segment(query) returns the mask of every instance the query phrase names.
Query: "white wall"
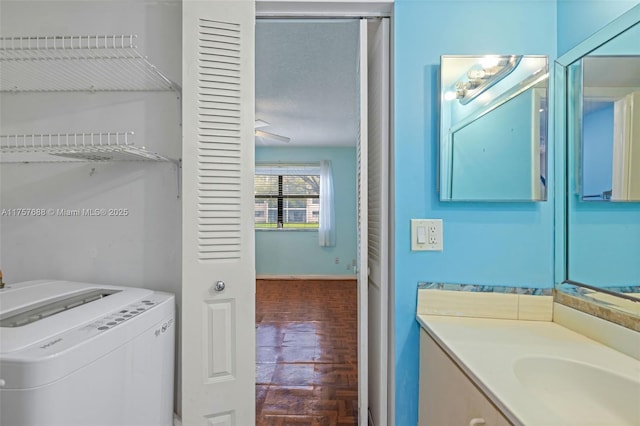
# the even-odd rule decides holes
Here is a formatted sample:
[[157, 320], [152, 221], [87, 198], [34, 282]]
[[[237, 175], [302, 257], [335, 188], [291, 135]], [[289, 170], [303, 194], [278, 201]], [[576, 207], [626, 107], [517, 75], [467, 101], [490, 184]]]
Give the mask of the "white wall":
[[[0, 260], [6, 281], [11, 282], [48, 277], [140, 286], [176, 292], [180, 287], [180, 205], [176, 167], [172, 163], [115, 162], [109, 163], [55, 164], [1, 164], [2, 208], [129, 208], [130, 214], [125, 218], [49, 217], [40, 219], [3, 216]], [[2, 134], [25, 133], [135, 131], [135, 144], [177, 159], [180, 151], [179, 105], [174, 93], [118, 93], [77, 93], [1, 94], [0, 130]], [[2, 1], [1, 32], [3, 36], [107, 34], [138, 34], [140, 50], [173, 80], [180, 81], [181, 10], [179, 3], [147, 5], [143, 2], [62, 2]]]
[[[44, 278], [49, 278], [142, 287], [176, 293], [179, 307], [181, 267], [181, 206], [178, 191], [177, 167], [171, 163], [114, 162], [110, 163], [0, 164], [0, 208], [64, 208], [125, 208], [130, 211], [128, 217], [0, 217], [0, 267], [7, 283]], [[0, 134], [25, 133], [135, 131], [135, 144], [173, 158], [179, 158], [181, 134], [179, 123], [179, 105], [175, 93], [68, 93], [0, 94]], [[110, 1], [2, 1], [0, 5], [0, 35], [7, 36], [138, 34], [138, 48], [171, 79], [180, 83], [181, 75], [181, 6], [179, 2]]]

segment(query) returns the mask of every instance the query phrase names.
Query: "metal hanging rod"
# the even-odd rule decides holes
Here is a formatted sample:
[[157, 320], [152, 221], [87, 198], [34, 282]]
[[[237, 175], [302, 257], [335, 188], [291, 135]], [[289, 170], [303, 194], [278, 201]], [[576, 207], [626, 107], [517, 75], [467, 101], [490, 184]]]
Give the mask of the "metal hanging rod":
[[33, 37], [0, 37], [0, 92], [7, 92], [114, 91], [180, 91], [179, 85], [168, 78], [143, 56], [138, 51], [135, 42], [137, 35], [101, 35], [97, 36], [55, 36]]
[[144, 147], [136, 147], [133, 143], [134, 132], [109, 132], [107, 133], [73, 133], [0, 135], [0, 163], [47, 162], [109, 161], [135, 160], [156, 161], [173, 161], [167, 158], [146, 150]]

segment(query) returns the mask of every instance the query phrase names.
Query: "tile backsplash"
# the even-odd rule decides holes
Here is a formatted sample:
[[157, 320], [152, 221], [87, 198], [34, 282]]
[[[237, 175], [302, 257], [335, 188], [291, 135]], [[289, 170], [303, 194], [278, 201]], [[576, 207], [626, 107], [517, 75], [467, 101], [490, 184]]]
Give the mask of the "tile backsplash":
[[552, 321], [553, 305], [552, 289], [542, 288], [528, 288], [464, 284], [436, 283], [426, 282], [418, 284], [418, 299], [417, 314], [471, 317], [501, 319]]
[[563, 286], [554, 291], [554, 301], [558, 303], [585, 313], [625, 327], [640, 333], [640, 301], [631, 301], [605, 293], [583, 288], [568, 289]]
[[462, 291], [469, 292], [496, 293], [507, 293], [533, 295], [543, 295], [548, 296], [552, 295], [553, 288], [525, 287], [515, 287], [491, 285], [471, 284], [448, 283], [434, 282], [420, 282], [417, 289]]

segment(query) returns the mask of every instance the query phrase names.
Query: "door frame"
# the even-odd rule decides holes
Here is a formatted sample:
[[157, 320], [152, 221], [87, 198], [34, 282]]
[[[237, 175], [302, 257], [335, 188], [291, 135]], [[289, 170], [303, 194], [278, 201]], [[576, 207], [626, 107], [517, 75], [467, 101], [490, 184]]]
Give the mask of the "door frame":
[[[300, 19], [323, 18], [333, 19], [348, 18], [389, 18], [390, 22], [389, 44], [390, 48], [389, 67], [389, 109], [390, 113], [389, 122], [389, 158], [392, 158], [393, 136], [393, 91], [391, 82], [393, 77], [393, 41], [393, 0], [386, 0], [374, 2], [343, 1], [339, 2], [327, 0], [293, 1], [279, 0], [256, 0], [256, 19], [262, 18], [281, 19]], [[389, 293], [385, 295], [389, 308], [387, 312], [388, 338], [388, 355], [387, 382], [388, 386], [387, 419], [393, 419], [395, 414], [395, 392], [393, 388], [394, 378], [393, 333], [394, 326], [393, 315], [393, 287], [392, 283], [393, 263], [393, 247], [389, 251], [388, 285]], [[369, 422], [368, 407], [359, 407], [360, 425], [364, 425]], [[366, 389], [368, 385], [368, 375], [360, 373], [358, 377], [358, 389]], [[389, 189], [389, 201], [393, 201], [392, 186], [392, 170], [390, 167], [387, 185]], [[364, 339], [358, 338], [358, 351], [364, 350], [366, 356], [367, 340], [365, 335]], [[393, 230], [392, 224], [393, 216], [390, 210], [388, 228], [390, 243]], [[367, 300], [359, 301], [358, 311], [368, 309]], [[365, 282], [357, 284], [367, 287], [369, 282]], [[359, 331], [367, 330], [366, 323]], [[359, 392], [359, 402], [361, 398], [361, 392]], [[365, 346], [361, 348], [363, 341]]]

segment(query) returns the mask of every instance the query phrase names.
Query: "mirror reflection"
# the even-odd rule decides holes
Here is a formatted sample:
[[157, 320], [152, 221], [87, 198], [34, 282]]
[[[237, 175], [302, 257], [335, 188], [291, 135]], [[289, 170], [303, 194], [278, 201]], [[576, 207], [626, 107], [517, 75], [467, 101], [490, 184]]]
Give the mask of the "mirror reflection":
[[498, 55], [468, 56], [446, 55], [441, 57], [440, 80], [440, 108], [439, 185], [440, 199], [444, 201], [537, 201], [546, 200], [547, 188], [547, 163], [546, 158], [548, 111], [548, 60], [546, 56]]
[[[630, 110], [638, 109], [638, 59], [640, 55], [640, 4], [608, 25], [557, 60], [558, 105], [556, 118], [558, 142], [566, 147], [566, 169], [556, 175], [565, 185], [566, 197], [558, 199], [560, 207], [565, 202], [565, 238], [561, 246], [556, 246], [557, 260], [565, 265], [563, 278], [618, 293], [631, 293], [640, 291], [640, 205], [637, 198], [629, 188], [634, 189], [640, 181], [636, 171], [640, 165], [633, 155], [640, 155], [639, 140], [640, 122], [637, 115], [630, 115]], [[615, 166], [614, 161], [620, 154], [621, 146], [625, 147], [623, 166]], [[626, 177], [626, 194], [623, 185], [616, 186], [620, 176]], [[623, 142], [616, 142], [623, 136], [627, 139]]]
[[[638, 319], [640, 319], [640, 293], [638, 293], [638, 286], [623, 286], [607, 288], [605, 289], [569, 280], [555, 285], [556, 297], [561, 302], [566, 305], [584, 309], [584, 306], [581, 301], [587, 302], [595, 306], [600, 312], [607, 311], [616, 311], [627, 315], [635, 319], [634, 323], [636, 328], [639, 326]], [[574, 300], [567, 300], [569, 298]]]
[[571, 67], [582, 67], [582, 119], [581, 178], [580, 193], [583, 201], [640, 201], [640, 42], [640, 26], [637, 25], [616, 38], [590, 53]]

